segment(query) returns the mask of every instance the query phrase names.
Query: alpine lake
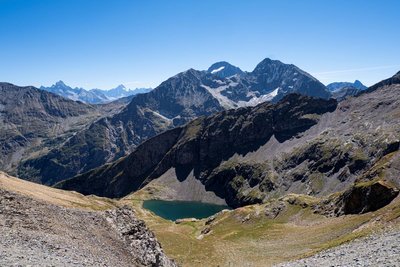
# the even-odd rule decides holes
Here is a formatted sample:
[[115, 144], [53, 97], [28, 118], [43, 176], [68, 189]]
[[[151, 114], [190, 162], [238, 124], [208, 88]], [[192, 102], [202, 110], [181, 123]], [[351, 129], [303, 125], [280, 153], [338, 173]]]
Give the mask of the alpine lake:
[[225, 205], [219, 205], [207, 203], [190, 201], [177, 201], [155, 200], [145, 200], [143, 203], [143, 208], [149, 210], [158, 216], [168, 220], [175, 221], [179, 219], [190, 218], [202, 219], [213, 215], [225, 209], [231, 209]]

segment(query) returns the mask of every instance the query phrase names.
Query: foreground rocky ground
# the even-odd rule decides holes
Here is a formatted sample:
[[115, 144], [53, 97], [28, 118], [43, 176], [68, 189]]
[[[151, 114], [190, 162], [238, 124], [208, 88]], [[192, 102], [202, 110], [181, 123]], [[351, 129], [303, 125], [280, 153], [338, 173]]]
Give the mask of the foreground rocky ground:
[[364, 238], [358, 239], [343, 245], [319, 253], [311, 257], [279, 265], [279, 267], [295, 267], [318, 266], [380, 266], [391, 267], [400, 266], [400, 229], [394, 229], [390, 230], [388, 229], [384, 232], [378, 233]]
[[127, 207], [117, 208], [106, 211], [89, 211], [78, 209], [62, 207], [17, 194], [0, 188], [0, 266], [177, 266], [163, 252], [160, 245], [152, 232], [148, 230], [143, 221], [137, 219], [133, 210]]

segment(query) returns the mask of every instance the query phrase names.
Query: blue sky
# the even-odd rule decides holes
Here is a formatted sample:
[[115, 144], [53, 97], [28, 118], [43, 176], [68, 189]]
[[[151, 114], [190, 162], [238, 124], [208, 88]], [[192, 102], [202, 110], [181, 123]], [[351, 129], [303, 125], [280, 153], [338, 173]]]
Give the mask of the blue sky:
[[399, 35], [400, 21], [400, 1], [336, 0], [278, 0], [274, 1], [260, 0], [158, 0], [106, 0], [0, 0], [0, 80], [22, 85], [50, 85], [60, 79], [71, 85], [87, 88], [111, 88], [122, 83], [131, 87], [156, 86], [165, 79], [189, 68], [206, 69], [214, 62], [225, 60], [247, 71], [252, 71], [258, 62], [267, 57], [294, 64], [318, 78], [324, 83], [335, 81], [351, 81], [358, 79], [368, 85], [390, 76], [400, 70]]

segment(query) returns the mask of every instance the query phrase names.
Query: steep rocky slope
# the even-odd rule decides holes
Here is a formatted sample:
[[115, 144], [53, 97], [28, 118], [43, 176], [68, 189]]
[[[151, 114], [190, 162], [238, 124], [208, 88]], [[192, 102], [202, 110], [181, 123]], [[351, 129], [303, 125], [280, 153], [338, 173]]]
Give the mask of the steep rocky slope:
[[[45, 155], [28, 160], [21, 165], [18, 173], [20, 177], [41, 182], [47, 184], [51, 184], [115, 160], [130, 153], [142, 142], [168, 129], [182, 125], [199, 116], [213, 114], [224, 109], [237, 108], [243, 106], [254, 106], [265, 101], [277, 101], [286, 95], [295, 92], [306, 95], [328, 98], [330, 94], [323, 84], [310, 75], [293, 65], [285, 64], [276, 60], [265, 59], [251, 72], [243, 72], [225, 62], [217, 63], [214, 67], [226, 67], [230, 72], [224, 72], [222, 76], [212, 70], [208, 71], [198, 71], [191, 69], [175, 76], [164, 82], [151, 92], [135, 96], [127, 107], [115, 115], [104, 118], [94, 123], [87, 129], [78, 133], [61, 147], [51, 150]], [[56, 178], [52, 173], [57, 173]], [[226, 77], [231, 74], [235, 75]]]
[[[57, 186], [65, 189], [76, 190], [85, 194], [95, 194], [112, 197], [120, 197], [145, 186], [171, 169], [175, 169], [176, 179], [183, 181], [192, 173], [204, 186], [206, 190], [211, 191], [234, 207], [255, 203], [264, 202], [271, 198], [292, 192], [322, 197], [351, 187], [355, 183], [381, 180], [387, 164], [397, 164], [399, 145], [400, 122], [399, 109], [400, 84], [393, 83], [378, 88], [355, 98], [350, 98], [336, 105], [334, 99], [329, 101], [293, 95], [286, 97], [276, 105], [265, 103], [255, 107], [225, 111], [212, 116], [194, 120], [186, 126], [168, 131], [144, 143], [134, 152], [127, 157], [61, 183]], [[397, 189], [400, 185], [397, 175], [387, 173], [384, 178]]]
[[[176, 168], [177, 180], [184, 180], [193, 169], [196, 178], [205, 184], [207, 190], [212, 190], [225, 199], [231, 205], [238, 205], [252, 201], [238, 193], [245, 184], [235, 185], [236, 182], [243, 182], [232, 180], [237, 176], [250, 180], [251, 185], [257, 185], [262, 182], [261, 171], [254, 166], [244, 166], [237, 170], [242, 173], [230, 172], [223, 177], [216, 176], [213, 170], [217, 170], [221, 164], [236, 154], [244, 155], [261, 147], [273, 136], [283, 142], [317, 123], [320, 115], [324, 113], [335, 109], [337, 103], [333, 100], [322, 100], [293, 94], [288, 96], [277, 104], [264, 103], [252, 108], [245, 108], [225, 111], [209, 117], [196, 119], [184, 127], [176, 128], [151, 139], [141, 145], [129, 156], [110, 165], [105, 166], [62, 183], [63, 188], [76, 190], [87, 194], [92, 193], [112, 197], [121, 197], [139, 188], [153, 179], [158, 177], [171, 168]], [[268, 182], [261, 186], [268, 188]], [[261, 177], [256, 177], [255, 173]]]
[[[60, 142], [73, 134], [72, 132], [83, 128], [85, 124], [91, 122], [100, 115], [98, 109], [82, 103], [69, 100], [33, 87], [20, 87], [7, 83], [0, 83], [0, 169], [5, 170], [13, 169], [21, 158], [29, 156], [34, 151], [28, 151], [32, 149], [36, 150], [51, 147], [53, 142]], [[58, 141], [51, 139], [56, 137]]]
[[[20, 167], [19, 174], [22, 178], [29, 179], [36, 176], [41, 183], [50, 184], [75, 175], [77, 173], [89, 170], [100, 165], [126, 155], [144, 140], [156, 135], [173, 126], [182, 124], [195, 117], [202, 115], [211, 114], [223, 109], [207, 90], [200, 86], [202, 73], [194, 70], [190, 70], [171, 78], [149, 93], [135, 96], [127, 106], [120, 112], [110, 117], [103, 118], [94, 123], [87, 129], [78, 133], [70, 139], [61, 147], [53, 150], [41, 157], [27, 161]], [[53, 176], [54, 172], [58, 173], [58, 177]]]
[[[134, 211], [127, 207], [117, 207], [104, 211], [95, 211], [91, 209], [101, 207], [102, 202], [107, 201], [99, 199], [95, 202], [84, 197], [75, 195], [58, 190], [56, 191], [39, 185], [40, 189], [29, 191], [30, 186], [39, 187], [0, 173], [0, 230], [2, 236], [0, 240], [0, 266], [28, 265], [41, 266], [159, 266], [177, 266], [174, 262], [167, 258], [158, 242], [142, 221], [137, 218]], [[57, 196], [58, 201], [69, 200], [74, 204], [76, 199], [82, 203], [89, 202], [92, 206], [86, 205], [85, 209], [79, 208], [63, 207], [52, 203], [54, 192]], [[17, 183], [23, 183], [25, 188], [17, 190], [12, 186]], [[41, 196], [40, 191], [44, 192], [46, 197], [38, 199], [37, 195]], [[33, 196], [27, 196], [26, 191], [33, 192]]]

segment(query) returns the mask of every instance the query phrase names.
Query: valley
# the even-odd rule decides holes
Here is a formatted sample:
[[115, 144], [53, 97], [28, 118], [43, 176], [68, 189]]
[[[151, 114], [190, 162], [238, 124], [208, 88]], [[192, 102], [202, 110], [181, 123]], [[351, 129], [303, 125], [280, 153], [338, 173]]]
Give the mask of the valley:
[[0, 267], [368, 267], [400, 267], [400, 69], [399, 0], [326, 1], [262, 0], [142, 1], [0, 0]]

